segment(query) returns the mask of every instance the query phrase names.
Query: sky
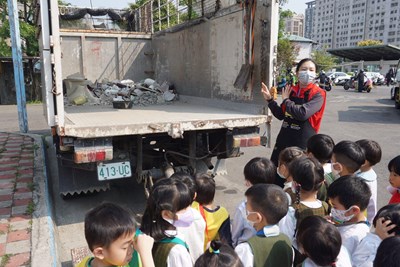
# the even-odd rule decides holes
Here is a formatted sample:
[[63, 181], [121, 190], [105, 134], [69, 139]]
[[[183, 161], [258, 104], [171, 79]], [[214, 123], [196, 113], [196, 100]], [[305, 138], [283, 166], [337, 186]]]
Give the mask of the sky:
[[[90, 7], [92, 2], [93, 7], [100, 7], [115, 8], [119, 9], [127, 7], [129, 2], [130, 3], [135, 2], [134, 0], [116, 0], [112, 1], [108, 0], [65, 0], [65, 1], [77, 6], [84, 7]], [[297, 13], [298, 14], [304, 14], [306, 6], [305, 3], [310, 1], [312, 0], [289, 0], [287, 4], [282, 7], [285, 9], [289, 9]]]

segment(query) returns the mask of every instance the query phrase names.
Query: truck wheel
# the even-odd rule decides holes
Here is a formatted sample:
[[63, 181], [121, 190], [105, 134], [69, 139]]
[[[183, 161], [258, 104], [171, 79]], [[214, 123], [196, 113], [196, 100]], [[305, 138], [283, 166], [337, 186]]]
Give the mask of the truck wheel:
[[395, 100], [395, 107], [396, 109], [400, 109], [400, 88], [396, 87], [398, 88], [395, 88], [394, 98]]

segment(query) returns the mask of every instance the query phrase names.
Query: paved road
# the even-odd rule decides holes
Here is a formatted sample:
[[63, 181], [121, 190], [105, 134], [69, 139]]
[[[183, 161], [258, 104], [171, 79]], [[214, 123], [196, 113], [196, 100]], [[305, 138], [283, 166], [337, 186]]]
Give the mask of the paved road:
[[[382, 161], [374, 168], [378, 175], [378, 205], [382, 206], [387, 203], [389, 196], [386, 190], [388, 176], [387, 165], [390, 159], [399, 154], [400, 142], [399, 134], [400, 128], [400, 110], [395, 110], [393, 101], [389, 99], [389, 89], [385, 87], [378, 87], [370, 93], [358, 93], [353, 90], [346, 91], [341, 87], [334, 87], [332, 91], [328, 93], [326, 110], [321, 129], [321, 133], [329, 134], [337, 142], [344, 140], [356, 140], [366, 138], [376, 140], [382, 146], [383, 154]], [[143, 211], [145, 199], [142, 188], [134, 182], [128, 181], [120, 181], [112, 185], [112, 189], [110, 191], [63, 201], [58, 195], [56, 179], [57, 175], [54, 159], [54, 151], [49, 144], [48, 155], [49, 176], [53, 185], [53, 202], [56, 226], [58, 231], [58, 252], [63, 266], [71, 266], [70, 249], [85, 246], [82, 222], [86, 211], [102, 201], [113, 201], [131, 208], [139, 217]], [[239, 158], [229, 160], [227, 165], [228, 175], [216, 177], [218, 188], [216, 196], [216, 203], [226, 207], [228, 211], [233, 212], [237, 203], [241, 201], [245, 190], [243, 175], [243, 166], [252, 158], [256, 156], [270, 156], [271, 150], [263, 147], [244, 149], [245, 154]], [[30, 121], [33, 116], [36, 122], [30, 124], [30, 128], [38, 132], [47, 133], [40, 106], [36, 105], [28, 107], [28, 114]], [[8, 125], [3, 112], [13, 114], [10, 107], [0, 106], [0, 111], [2, 115], [0, 119], [0, 130], [6, 123], [8, 126], [7, 131], [18, 131], [18, 124], [10, 120], [8, 123], [15, 123], [14, 129]], [[280, 122], [275, 120], [272, 127], [274, 141], [280, 127]]]

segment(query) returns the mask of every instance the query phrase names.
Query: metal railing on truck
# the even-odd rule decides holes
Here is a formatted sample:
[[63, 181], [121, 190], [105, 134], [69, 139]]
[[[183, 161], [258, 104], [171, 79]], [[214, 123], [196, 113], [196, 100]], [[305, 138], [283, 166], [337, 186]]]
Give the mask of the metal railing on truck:
[[[149, 0], [140, 5], [135, 4], [126, 9], [119, 10], [115, 9], [98, 9], [84, 8], [69, 6], [59, 6], [60, 20], [60, 28], [67, 29], [101, 30], [122, 31], [128, 31], [152, 33], [167, 29], [182, 23], [188, 21], [204, 17], [212, 17], [217, 11], [221, 9], [221, 0]], [[236, 2], [231, 3], [236, 5]]]

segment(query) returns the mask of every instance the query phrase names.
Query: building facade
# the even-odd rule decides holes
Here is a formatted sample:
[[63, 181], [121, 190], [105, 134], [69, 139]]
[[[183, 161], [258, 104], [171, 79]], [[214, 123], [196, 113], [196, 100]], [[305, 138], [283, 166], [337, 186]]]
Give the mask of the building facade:
[[[379, 40], [386, 44], [400, 46], [400, 0], [316, 0], [314, 6], [310, 5], [312, 20], [313, 22], [311, 39], [315, 41], [320, 45], [329, 48], [340, 48], [356, 46], [359, 41], [370, 39]], [[307, 11], [305, 21], [309, 19]]]
[[302, 14], [294, 14], [292, 17], [285, 19], [285, 31], [286, 33], [303, 37], [304, 35], [304, 15]]
[[304, 32], [304, 37], [310, 39], [312, 39], [313, 35], [313, 22], [315, 6], [316, 1], [306, 2], [307, 7], [305, 11]]

